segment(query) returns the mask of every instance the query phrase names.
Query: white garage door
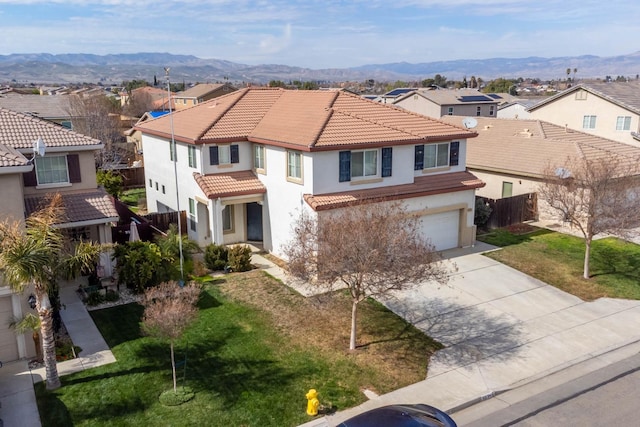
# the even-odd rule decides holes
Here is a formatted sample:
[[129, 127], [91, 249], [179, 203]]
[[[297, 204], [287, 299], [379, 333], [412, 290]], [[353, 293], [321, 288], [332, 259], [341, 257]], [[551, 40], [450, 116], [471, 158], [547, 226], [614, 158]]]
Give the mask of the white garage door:
[[421, 226], [423, 235], [431, 240], [431, 242], [439, 251], [458, 247], [459, 235], [459, 227], [460, 215], [458, 210], [426, 215], [421, 218]]
[[16, 336], [14, 332], [8, 326], [8, 324], [11, 320], [13, 314], [11, 300], [11, 296], [7, 296], [5, 297], [0, 297], [0, 361], [4, 362], [16, 360], [18, 359], [18, 350]]

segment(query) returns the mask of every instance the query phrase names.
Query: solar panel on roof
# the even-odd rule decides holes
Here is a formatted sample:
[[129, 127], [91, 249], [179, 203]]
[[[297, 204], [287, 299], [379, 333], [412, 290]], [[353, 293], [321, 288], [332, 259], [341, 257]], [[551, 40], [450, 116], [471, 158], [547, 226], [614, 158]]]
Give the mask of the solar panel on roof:
[[501, 99], [503, 98], [500, 95], [496, 94], [491, 93], [493, 94], [488, 94], [488, 96], [494, 99]]
[[458, 101], [465, 102], [481, 102], [492, 101], [492, 99], [485, 96], [472, 95], [470, 96], [461, 96]]
[[398, 89], [395, 89], [387, 93], [385, 96], [398, 96], [415, 90], [416, 89], [408, 88], [402, 88]]

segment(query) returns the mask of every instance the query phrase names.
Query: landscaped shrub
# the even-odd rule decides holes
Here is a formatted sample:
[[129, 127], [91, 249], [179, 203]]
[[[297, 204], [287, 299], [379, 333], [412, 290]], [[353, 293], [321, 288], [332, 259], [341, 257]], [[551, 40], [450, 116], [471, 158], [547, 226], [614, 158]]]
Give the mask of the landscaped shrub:
[[210, 270], [217, 271], [224, 270], [228, 263], [228, 250], [224, 245], [209, 244], [205, 249], [204, 260], [206, 265]]
[[147, 288], [158, 284], [169, 279], [171, 267], [171, 260], [164, 257], [158, 245], [154, 243], [138, 241], [115, 245], [114, 250], [113, 257], [116, 261], [116, 269], [119, 284], [125, 284], [130, 289], [137, 293], [143, 292]]
[[105, 301], [105, 298], [101, 291], [93, 291], [88, 294], [86, 304], [90, 306], [94, 306], [100, 304]]
[[251, 270], [252, 268], [250, 261], [251, 261], [251, 250], [249, 246], [243, 245], [237, 245], [232, 247], [228, 251], [228, 264], [231, 270], [235, 272], [242, 272]]
[[476, 197], [475, 206], [474, 224], [480, 227], [484, 228], [489, 220], [492, 210], [488, 203], [485, 202], [485, 200], [479, 197]]
[[119, 300], [119, 295], [117, 292], [110, 289], [106, 291], [106, 293], [104, 299], [107, 302], [114, 302]]

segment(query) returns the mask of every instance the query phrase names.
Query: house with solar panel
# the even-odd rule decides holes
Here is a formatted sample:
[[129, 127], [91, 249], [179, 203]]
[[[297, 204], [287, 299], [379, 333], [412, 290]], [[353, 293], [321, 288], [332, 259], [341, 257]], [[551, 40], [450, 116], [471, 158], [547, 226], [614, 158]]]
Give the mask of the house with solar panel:
[[438, 118], [444, 116], [493, 117], [497, 116], [498, 105], [504, 101], [502, 95], [498, 94], [486, 94], [474, 89], [445, 89], [439, 90], [425, 89], [421, 89], [404, 93], [393, 101], [393, 105], [397, 106], [416, 113], [431, 117]]
[[201, 246], [242, 242], [258, 242], [268, 251], [282, 256], [282, 247], [292, 238], [291, 225], [304, 210], [322, 221], [334, 209], [348, 209], [352, 204], [378, 203], [382, 200], [401, 200], [408, 210], [421, 219], [421, 232], [440, 250], [473, 245], [476, 232], [474, 221], [475, 191], [485, 184], [466, 170], [467, 139], [475, 137], [476, 133], [467, 129], [366, 99], [346, 91], [306, 91], [251, 87], [136, 125], [141, 134], [144, 153], [147, 207], [150, 212], [186, 210], [188, 219], [188, 236]]
[[[56, 192], [62, 196], [66, 219], [63, 223], [57, 224], [72, 241], [89, 240], [100, 243], [111, 243], [111, 224], [118, 221], [118, 215], [110, 196], [96, 184], [95, 153], [103, 148], [101, 141], [80, 134], [57, 124], [22, 113], [0, 108], [0, 207], [0, 219], [20, 222], [47, 203], [49, 195]], [[35, 352], [32, 340], [22, 335], [17, 336], [8, 326], [8, 320], [13, 316], [18, 318], [30, 311], [26, 296], [14, 293], [0, 282], [0, 360], [5, 362], [33, 356]], [[100, 261], [105, 274], [110, 276], [112, 267], [109, 255], [104, 253]]]

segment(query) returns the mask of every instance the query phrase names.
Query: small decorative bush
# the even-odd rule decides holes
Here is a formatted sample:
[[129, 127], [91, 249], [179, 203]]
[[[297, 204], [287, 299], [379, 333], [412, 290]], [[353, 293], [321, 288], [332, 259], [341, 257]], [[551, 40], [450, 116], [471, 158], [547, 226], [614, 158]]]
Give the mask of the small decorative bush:
[[104, 299], [107, 302], [114, 302], [119, 300], [119, 295], [117, 292], [110, 289], [106, 291], [106, 293]]
[[161, 394], [159, 398], [160, 403], [166, 406], [177, 406], [187, 402], [192, 399], [196, 395], [190, 387], [177, 387], [176, 392], [172, 389], [166, 391]]
[[87, 301], [86, 300], [87, 305], [92, 306], [98, 305], [105, 301], [105, 297], [102, 293], [101, 291], [93, 291], [88, 294]]
[[207, 268], [213, 271], [217, 271], [224, 270], [227, 265], [228, 261], [228, 250], [224, 245], [209, 244], [205, 249], [204, 260]]
[[252, 268], [250, 261], [251, 261], [251, 250], [249, 246], [243, 245], [237, 245], [232, 247], [228, 251], [228, 264], [231, 270], [235, 272], [242, 272], [251, 270]]

